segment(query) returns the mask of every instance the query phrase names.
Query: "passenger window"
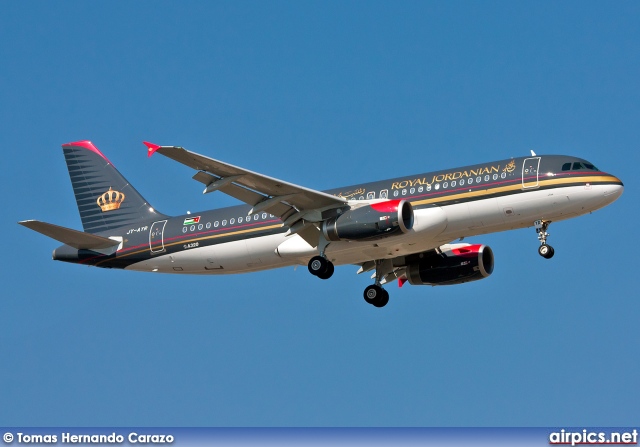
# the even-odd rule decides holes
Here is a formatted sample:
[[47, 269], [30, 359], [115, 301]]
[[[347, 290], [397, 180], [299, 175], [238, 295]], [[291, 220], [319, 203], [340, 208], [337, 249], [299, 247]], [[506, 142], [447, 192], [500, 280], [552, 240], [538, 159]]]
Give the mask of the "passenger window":
[[198, 230], [202, 230], [203, 228], [203, 224], [199, 224], [198, 226]]
[[232, 226], [235, 222], [235, 219], [233, 218], [231, 218], [229, 222]]
[[266, 220], [267, 216], [267, 213], [262, 213], [262, 219], [265, 220]]
[[222, 226], [226, 226], [227, 224], [227, 220], [223, 220], [222, 222]]
[[219, 225], [219, 222], [217, 221], [214, 222], [214, 226], [216, 229]]
[[243, 222], [243, 218], [241, 217], [238, 218], [238, 223], [242, 223]]
[[395, 198], [396, 197], [397, 197], [399, 193], [396, 189], [393, 194]]
[[380, 192], [380, 198], [384, 198], [384, 199], [388, 198], [388, 190], [383, 190], [381, 191]]
[[571, 163], [566, 163], [562, 165], [562, 171], [567, 171], [571, 170]]
[[368, 200], [375, 199], [375, 192], [371, 192], [367, 193], [367, 198]]
[[410, 191], [411, 194], [414, 194], [415, 192], [415, 188], [411, 188]]
[[455, 187], [456, 185], [456, 181], [452, 181], [451, 184], [452, 187]]
[[256, 214], [254, 216], [254, 220], [258, 220], [259, 216], [260, 215]]
[[212, 228], [211, 227], [211, 222], [207, 222], [206, 227], [208, 229]]

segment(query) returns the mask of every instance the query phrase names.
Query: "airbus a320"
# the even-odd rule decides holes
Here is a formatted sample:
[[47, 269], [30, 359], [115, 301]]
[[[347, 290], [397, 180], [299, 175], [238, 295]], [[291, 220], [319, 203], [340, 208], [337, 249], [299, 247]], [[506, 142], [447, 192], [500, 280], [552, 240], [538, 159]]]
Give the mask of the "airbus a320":
[[148, 156], [158, 153], [194, 169], [193, 179], [204, 185], [204, 193], [219, 191], [240, 200], [243, 205], [170, 217], [155, 210], [90, 141], [79, 141], [62, 145], [84, 232], [34, 220], [21, 221], [22, 225], [64, 243], [53, 251], [53, 259], [77, 264], [151, 272], [183, 274], [234, 274], [306, 264], [310, 273], [320, 279], [329, 279], [338, 265], [357, 265], [359, 273], [371, 272], [373, 283], [364, 290], [364, 301], [376, 307], [385, 307], [390, 296], [383, 286], [392, 281], [414, 285], [451, 285], [487, 278], [494, 270], [494, 254], [486, 244], [453, 243], [472, 236], [533, 226], [537, 234], [539, 255], [548, 259], [554, 256], [554, 249], [548, 244], [549, 224], [592, 212], [615, 201], [623, 193], [623, 182], [584, 159], [560, 155], [528, 156], [350, 186], [326, 191], [318, 191], [283, 181], [173, 146], [160, 146], [146, 142]]

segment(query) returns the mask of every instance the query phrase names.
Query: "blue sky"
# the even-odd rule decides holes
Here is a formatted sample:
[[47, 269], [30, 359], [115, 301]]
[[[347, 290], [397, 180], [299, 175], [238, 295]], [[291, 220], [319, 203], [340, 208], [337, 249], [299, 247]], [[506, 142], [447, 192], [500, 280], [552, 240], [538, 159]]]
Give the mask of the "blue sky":
[[[55, 2], [2, 2], [0, 8], [0, 134], [4, 149], [1, 167], [4, 248], [0, 308], [0, 426], [631, 426], [639, 419], [638, 269], [634, 251], [638, 213], [637, 165], [640, 130], [640, 5], [636, 2]], [[365, 304], [361, 293], [370, 280], [350, 266], [339, 267], [331, 281], [317, 281], [303, 267], [224, 277], [166, 276], [83, 267], [51, 261], [51, 251], [59, 244], [15, 224], [22, 219], [39, 219], [80, 230], [81, 226], [60, 144], [90, 138], [157, 209], [171, 215], [235, 204], [219, 193], [203, 196], [189, 169], [162, 157], [147, 159], [142, 140], [177, 145], [311, 188], [322, 189], [524, 155], [569, 154], [587, 159], [625, 181], [625, 193], [616, 203], [593, 214], [550, 226], [556, 256], [548, 262], [539, 256], [533, 228], [472, 238], [494, 248], [496, 271], [486, 280], [453, 287], [390, 287], [391, 303], [382, 310]]]

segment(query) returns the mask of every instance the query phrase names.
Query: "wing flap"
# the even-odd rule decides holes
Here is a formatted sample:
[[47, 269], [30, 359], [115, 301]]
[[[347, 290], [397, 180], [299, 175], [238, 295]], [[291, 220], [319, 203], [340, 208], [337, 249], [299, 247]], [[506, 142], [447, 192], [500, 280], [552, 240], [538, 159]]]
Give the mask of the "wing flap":
[[122, 242], [107, 238], [63, 227], [48, 223], [35, 220], [20, 221], [19, 224], [65, 244], [78, 249], [100, 250], [115, 247]]

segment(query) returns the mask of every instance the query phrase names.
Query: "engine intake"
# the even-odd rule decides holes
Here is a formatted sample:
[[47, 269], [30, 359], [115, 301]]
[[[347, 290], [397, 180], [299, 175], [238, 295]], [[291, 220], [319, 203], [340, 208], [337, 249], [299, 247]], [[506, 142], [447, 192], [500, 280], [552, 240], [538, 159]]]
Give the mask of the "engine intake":
[[406, 233], [412, 229], [414, 220], [413, 208], [410, 203], [405, 200], [392, 200], [373, 204], [350, 209], [337, 217], [333, 217], [322, 223], [322, 230], [327, 241], [351, 240], [358, 241], [384, 238], [399, 232]]
[[494, 267], [494, 257], [491, 248], [485, 245], [456, 244], [448, 246], [439, 253], [432, 251], [418, 255], [407, 264], [407, 278], [409, 283], [413, 285], [453, 285], [482, 279], [491, 275]]

